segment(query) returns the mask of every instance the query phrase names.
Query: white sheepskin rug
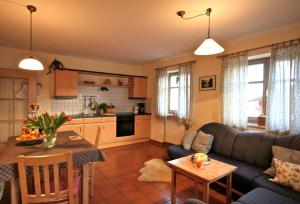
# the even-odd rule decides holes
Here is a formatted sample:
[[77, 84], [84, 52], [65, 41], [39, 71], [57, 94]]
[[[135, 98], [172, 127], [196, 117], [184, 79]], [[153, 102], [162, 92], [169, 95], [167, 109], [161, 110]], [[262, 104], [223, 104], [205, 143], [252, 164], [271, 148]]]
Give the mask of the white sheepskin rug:
[[167, 166], [165, 162], [164, 161], [160, 159], [154, 158], [144, 163], [144, 167], [139, 170], [139, 171], [141, 174], [142, 175], [138, 177], [138, 181], [151, 182], [171, 182], [171, 168]]

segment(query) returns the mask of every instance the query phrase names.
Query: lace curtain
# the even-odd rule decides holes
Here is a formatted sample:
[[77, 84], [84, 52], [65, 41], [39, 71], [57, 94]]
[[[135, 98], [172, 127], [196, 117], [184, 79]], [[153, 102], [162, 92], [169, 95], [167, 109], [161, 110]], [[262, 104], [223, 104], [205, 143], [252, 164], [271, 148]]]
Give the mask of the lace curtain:
[[159, 117], [166, 117], [168, 114], [168, 73], [166, 68], [164, 68], [156, 71], [156, 111], [156, 115]]
[[227, 124], [227, 125], [236, 127], [241, 128], [247, 128], [247, 110], [246, 112], [247, 106], [247, 86], [248, 64], [248, 53], [241, 53], [241, 54], [230, 56], [223, 58], [222, 65], [223, 82], [222, 93], [223, 100], [222, 109], [222, 113], [223, 123]]
[[284, 44], [272, 48], [270, 69], [269, 74], [269, 85], [267, 105], [267, 130], [273, 132], [283, 132], [300, 133], [300, 42], [296, 41], [288, 45]]
[[179, 120], [183, 122], [188, 125], [191, 125], [192, 121], [192, 107], [193, 93], [192, 95], [193, 89], [193, 66], [192, 62], [187, 64], [183, 64], [179, 66], [179, 105], [178, 116]]
[[[193, 63], [187, 63], [183, 64], [177, 65], [171, 67], [170, 70], [179, 70], [179, 92], [178, 107], [178, 111], [177, 116], [179, 120], [178, 121], [185, 124], [190, 125], [192, 120], [192, 109], [193, 103], [192, 105], [193, 81]], [[156, 115], [159, 117], [166, 117], [168, 114], [169, 89], [169, 81], [168, 70], [165, 68], [156, 71], [156, 77], [157, 81], [156, 88]]]

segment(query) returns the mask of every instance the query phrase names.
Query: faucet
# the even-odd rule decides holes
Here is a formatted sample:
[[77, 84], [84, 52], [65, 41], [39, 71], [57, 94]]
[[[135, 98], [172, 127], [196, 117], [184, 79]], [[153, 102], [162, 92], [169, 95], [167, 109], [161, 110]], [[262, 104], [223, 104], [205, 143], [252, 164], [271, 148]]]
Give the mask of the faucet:
[[83, 114], [84, 114], [84, 112], [87, 108], [86, 101], [87, 103], [86, 98], [87, 97], [82, 98], [84, 99], [83, 102], [83, 104], [80, 112]]

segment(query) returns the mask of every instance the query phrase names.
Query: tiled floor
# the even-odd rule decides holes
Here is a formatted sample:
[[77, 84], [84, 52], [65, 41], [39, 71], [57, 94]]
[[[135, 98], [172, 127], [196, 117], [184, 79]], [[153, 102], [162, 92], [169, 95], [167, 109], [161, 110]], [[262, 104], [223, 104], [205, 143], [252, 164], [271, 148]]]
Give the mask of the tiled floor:
[[[148, 183], [136, 181], [139, 175], [138, 170], [143, 167], [144, 162], [153, 158], [157, 158], [166, 159], [166, 148], [148, 142], [143, 143], [113, 148], [103, 149], [107, 156], [107, 162], [96, 164], [95, 196], [91, 203], [98, 204], [121, 204], [125, 203], [142, 204], [167, 204], [171, 203], [170, 198], [170, 183]], [[202, 198], [202, 193], [198, 191], [193, 181], [183, 176], [178, 176], [177, 193], [177, 203], [182, 203], [189, 198]], [[211, 189], [210, 203], [214, 204], [225, 203], [225, 196]]]
[[[138, 170], [143, 167], [143, 163], [153, 158], [157, 158], [166, 159], [166, 148], [149, 142], [137, 144], [119, 147], [104, 149], [107, 157], [107, 161], [96, 164], [95, 179], [95, 194], [94, 198], [90, 200], [92, 204], [163, 204], [170, 204], [170, 183], [148, 183], [136, 181], [139, 175]], [[197, 187], [193, 181], [183, 176], [178, 176], [177, 191], [177, 204], [182, 203], [189, 198], [202, 198], [201, 185]], [[210, 192], [210, 204], [221, 204], [225, 203], [225, 196], [212, 189]], [[4, 198], [0, 202], [0, 204], [9, 204], [9, 192], [6, 191]]]

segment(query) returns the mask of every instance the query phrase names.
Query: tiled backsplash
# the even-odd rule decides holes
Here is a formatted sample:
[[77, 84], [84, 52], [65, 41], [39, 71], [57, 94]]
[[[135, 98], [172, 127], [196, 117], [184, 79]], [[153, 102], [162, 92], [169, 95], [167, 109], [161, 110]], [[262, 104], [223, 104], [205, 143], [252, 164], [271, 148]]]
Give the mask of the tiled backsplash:
[[[95, 100], [99, 103], [105, 103], [109, 105], [112, 104], [117, 108], [117, 112], [128, 112], [132, 111], [134, 106], [138, 103], [143, 102], [145, 103], [145, 107], [147, 112], [151, 112], [150, 107], [151, 107], [150, 103], [150, 99], [142, 100], [144, 99], [128, 99], [128, 88], [124, 87], [108, 87], [109, 91], [100, 91], [100, 87], [92, 86], [87, 86], [81, 85], [78, 89], [78, 97], [74, 99], [52, 99], [52, 112], [60, 112], [64, 111], [68, 114], [77, 114], [81, 112], [84, 102], [84, 98], [87, 98], [86, 105], [88, 105], [90, 96], [95, 97]], [[95, 113], [92, 110], [86, 109], [85, 113]]]

